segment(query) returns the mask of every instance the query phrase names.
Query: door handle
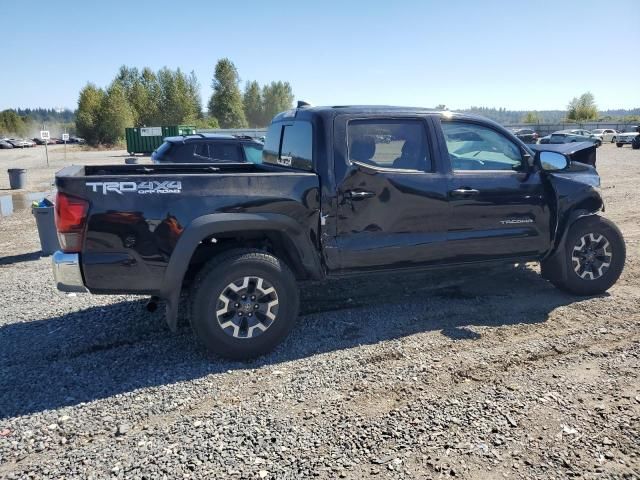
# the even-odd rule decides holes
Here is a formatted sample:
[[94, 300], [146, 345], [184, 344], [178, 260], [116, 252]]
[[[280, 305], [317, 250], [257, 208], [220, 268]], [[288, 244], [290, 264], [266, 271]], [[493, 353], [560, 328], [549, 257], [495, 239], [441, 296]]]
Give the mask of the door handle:
[[375, 193], [374, 192], [366, 191], [349, 191], [345, 192], [347, 197], [354, 200], [358, 200], [368, 198], [374, 197]]
[[460, 188], [453, 190], [449, 192], [451, 196], [457, 197], [461, 197], [474, 196], [480, 194], [479, 190], [463, 187], [465, 188]]

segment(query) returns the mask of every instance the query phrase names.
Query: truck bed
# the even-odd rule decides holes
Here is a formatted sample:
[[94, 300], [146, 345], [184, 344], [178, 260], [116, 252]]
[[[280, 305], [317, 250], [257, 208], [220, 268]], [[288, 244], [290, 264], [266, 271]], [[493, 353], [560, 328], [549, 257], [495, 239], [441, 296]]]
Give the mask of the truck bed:
[[72, 165], [63, 169], [57, 173], [56, 177], [74, 177], [83, 176], [87, 177], [100, 176], [127, 176], [172, 175], [193, 175], [216, 174], [238, 174], [265, 173], [292, 174], [296, 175], [301, 173], [268, 165], [258, 165], [251, 163], [220, 163], [218, 164], [166, 164], [98, 165], [90, 166]]
[[56, 182], [58, 192], [87, 200], [89, 204], [84, 239], [80, 257], [85, 285], [93, 293], [114, 293], [123, 289], [133, 293], [156, 294], [161, 293], [168, 264], [183, 236], [206, 218], [208, 224], [219, 220], [230, 221], [242, 215], [265, 220], [265, 224], [281, 230], [272, 220], [283, 216], [304, 238], [300, 241], [309, 242], [317, 249], [319, 241], [319, 220], [320, 204], [319, 179], [315, 173], [292, 170], [275, 166], [230, 163], [215, 165], [193, 164], [70, 166], [57, 173]]

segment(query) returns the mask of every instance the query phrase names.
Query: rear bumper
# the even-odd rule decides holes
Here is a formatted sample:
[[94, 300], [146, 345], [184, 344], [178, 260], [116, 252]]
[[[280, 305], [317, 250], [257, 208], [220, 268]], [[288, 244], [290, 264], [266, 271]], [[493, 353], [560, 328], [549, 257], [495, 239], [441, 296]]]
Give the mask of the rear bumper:
[[65, 292], [87, 292], [82, 276], [80, 267], [79, 254], [68, 254], [57, 250], [52, 257], [53, 270], [56, 287], [59, 290]]

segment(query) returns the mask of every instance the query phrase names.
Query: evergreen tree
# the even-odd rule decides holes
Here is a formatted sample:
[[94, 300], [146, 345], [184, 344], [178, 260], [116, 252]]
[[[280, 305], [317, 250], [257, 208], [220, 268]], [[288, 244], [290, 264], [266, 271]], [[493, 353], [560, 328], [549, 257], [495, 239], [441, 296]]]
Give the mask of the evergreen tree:
[[598, 116], [598, 112], [593, 93], [587, 92], [578, 97], [574, 97], [568, 104], [567, 119], [579, 122], [596, 119]]
[[239, 77], [235, 65], [227, 58], [223, 58], [217, 62], [212, 83], [213, 93], [209, 101], [208, 106], [209, 116], [215, 117], [222, 128], [242, 128], [247, 126], [247, 123], [244, 112], [241, 92], [238, 86], [239, 82]]
[[278, 81], [264, 86], [262, 95], [263, 101], [263, 109], [264, 115], [262, 124], [266, 125], [270, 123], [274, 116], [281, 112], [292, 108], [294, 96], [290, 84], [287, 82]]
[[76, 112], [76, 128], [79, 136], [85, 139], [90, 145], [96, 145], [101, 141], [99, 129], [100, 119], [100, 113], [105, 93], [103, 90], [90, 83], [88, 83], [80, 92], [78, 103], [78, 108]]
[[532, 124], [540, 123], [540, 119], [538, 113], [536, 112], [527, 112], [525, 116], [523, 117], [522, 121], [523, 123]]
[[249, 126], [254, 128], [265, 126], [261, 92], [260, 87], [257, 81], [250, 81], [252, 82], [247, 82], [243, 98], [244, 110], [247, 121]]
[[13, 110], [8, 110], [0, 111], [0, 133], [4, 135], [15, 135], [20, 137], [25, 135], [28, 129], [27, 125], [21, 116]]
[[121, 142], [124, 138], [125, 132], [125, 128], [133, 126], [133, 114], [126, 97], [125, 90], [118, 81], [114, 81], [107, 91], [102, 100], [99, 115], [99, 122], [100, 142], [107, 144], [115, 144]]

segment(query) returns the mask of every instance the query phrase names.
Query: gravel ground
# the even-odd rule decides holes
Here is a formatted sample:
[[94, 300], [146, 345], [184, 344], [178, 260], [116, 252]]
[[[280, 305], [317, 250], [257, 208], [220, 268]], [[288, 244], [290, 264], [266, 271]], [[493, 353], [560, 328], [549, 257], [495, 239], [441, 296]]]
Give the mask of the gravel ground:
[[[302, 312], [295, 332], [274, 353], [248, 364], [211, 358], [194, 343], [187, 326], [171, 335], [160, 313], [147, 313], [141, 297], [66, 295], [53, 289], [48, 258], [40, 258], [33, 218], [25, 211], [0, 219], [0, 417], [0, 478], [350, 478], [541, 478], [640, 478], [640, 202], [636, 191], [640, 182], [640, 152], [605, 144], [598, 152], [608, 217], [618, 223], [627, 239], [628, 259], [622, 278], [608, 294], [587, 299], [565, 295], [540, 278], [534, 265], [361, 279], [306, 286], [302, 294]], [[33, 172], [31, 189], [48, 180], [50, 171]]]

